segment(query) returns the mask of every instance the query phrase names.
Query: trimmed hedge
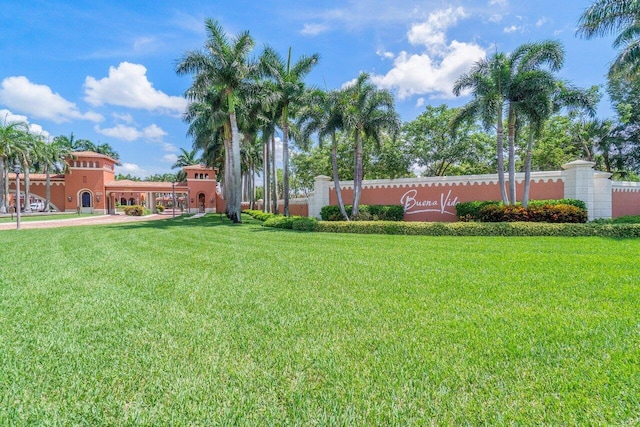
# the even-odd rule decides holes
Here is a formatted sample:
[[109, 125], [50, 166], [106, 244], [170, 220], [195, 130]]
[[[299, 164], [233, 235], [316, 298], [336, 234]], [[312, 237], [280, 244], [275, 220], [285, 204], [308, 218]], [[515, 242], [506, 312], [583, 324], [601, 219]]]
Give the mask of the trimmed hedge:
[[163, 213], [165, 211], [165, 207], [162, 205], [157, 205], [156, 207], [156, 211], [159, 213]]
[[[359, 215], [356, 217], [350, 217], [351, 220], [362, 220], [385, 221], [402, 221], [404, 217], [404, 205], [360, 205], [359, 210]], [[343, 221], [344, 219], [340, 211], [339, 206], [335, 205], [328, 205], [321, 208], [320, 215], [323, 221]], [[344, 205], [348, 215], [352, 208], [352, 205]]]
[[557, 200], [535, 200], [530, 202], [526, 210], [520, 203], [513, 205], [505, 205], [497, 201], [478, 201], [458, 203], [455, 207], [459, 221], [505, 222], [525, 222], [529, 221], [536, 222], [569, 223], [584, 223], [588, 220], [585, 202], [579, 200], [571, 199], [561, 199]]
[[286, 217], [278, 214], [266, 213], [259, 210], [247, 210], [243, 212], [258, 220], [263, 221], [263, 227], [269, 227], [302, 231], [314, 231], [318, 223], [318, 220], [314, 218], [295, 216]]
[[470, 222], [459, 222], [447, 223], [433, 222], [429, 223], [419, 222], [384, 222], [380, 221], [340, 222], [326, 222], [320, 221], [314, 231], [321, 232], [367, 234], [413, 235], [430, 236], [559, 236], [563, 237], [582, 236], [593, 236], [623, 238], [635, 238], [640, 237], [640, 224], [578, 224], [570, 223], [556, 224], [537, 222], [488, 223]]

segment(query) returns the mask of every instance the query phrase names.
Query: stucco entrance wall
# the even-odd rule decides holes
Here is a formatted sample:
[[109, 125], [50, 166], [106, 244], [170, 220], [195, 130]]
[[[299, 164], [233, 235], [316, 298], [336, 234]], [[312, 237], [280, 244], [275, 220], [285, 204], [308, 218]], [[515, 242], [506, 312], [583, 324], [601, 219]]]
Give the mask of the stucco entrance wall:
[[612, 182], [612, 214], [614, 218], [627, 215], [640, 215], [640, 183], [636, 182]]
[[[476, 175], [474, 176], [440, 177], [390, 180], [375, 180], [363, 182], [361, 204], [380, 205], [403, 205], [405, 209], [404, 221], [423, 221], [448, 222], [457, 220], [455, 207], [457, 203], [478, 200], [501, 200], [501, 195], [498, 183], [497, 175]], [[544, 172], [531, 179], [530, 199], [555, 199], [562, 198], [564, 193], [564, 185], [560, 172]], [[342, 196], [345, 204], [351, 204], [353, 200], [353, 181], [341, 183]], [[516, 176], [516, 193], [521, 196], [524, 189], [524, 176]], [[331, 181], [329, 204], [337, 205], [337, 197], [335, 191], [335, 187]]]
[[[405, 207], [405, 221], [456, 221], [455, 205], [459, 202], [501, 200], [497, 174], [487, 175], [439, 177], [387, 180], [375, 180], [363, 181], [361, 204], [399, 204]], [[617, 217], [624, 215], [640, 215], [640, 183], [610, 181], [611, 174], [593, 170], [595, 163], [581, 160], [577, 160], [563, 165], [562, 171], [536, 172], [531, 173], [530, 200], [537, 200], [571, 198], [583, 201], [587, 205], [588, 220]], [[315, 180], [314, 190], [309, 199], [309, 216], [320, 218], [321, 207], [328, 205], [337, 205], [337, 199], [333, 181], [328, 176], [318, 176]], [[353, 199], [353, 181], [340, 182], [344, 204], [351, 204]], [[516, 174], [516, 198], [521, 201], [524, 187], [524, 174]]]

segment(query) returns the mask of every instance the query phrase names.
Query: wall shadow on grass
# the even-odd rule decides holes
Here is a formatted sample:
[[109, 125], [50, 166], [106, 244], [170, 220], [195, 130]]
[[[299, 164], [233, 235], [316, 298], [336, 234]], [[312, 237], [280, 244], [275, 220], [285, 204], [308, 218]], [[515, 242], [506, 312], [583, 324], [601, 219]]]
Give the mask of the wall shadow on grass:
[[225, 217], [217, 214], [208, 214], [202, 217], [193, 219], [189, 217], [182, 217], [170, 218], [159, 220], [155, 220], [106, 225], [105, 228], [110, 229], [126, 230], [143, 229], [159, 229], [186, 228], [199, 227], [197, 228], [222, 227], [237, 227], [249, 224], [257, 224], [256, 221], [247, 216], [242, 217], [243, 223], [239, 224], [235, 224]]

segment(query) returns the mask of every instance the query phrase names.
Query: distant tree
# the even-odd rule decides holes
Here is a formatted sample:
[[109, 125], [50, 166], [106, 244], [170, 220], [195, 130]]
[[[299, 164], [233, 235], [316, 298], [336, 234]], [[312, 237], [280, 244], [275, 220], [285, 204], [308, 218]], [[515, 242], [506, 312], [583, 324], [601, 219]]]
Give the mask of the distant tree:
[[182, 182], [186, 181], [186, 173], [183, 168], [187, 166], [196, 165], [200, 163], [201, 159], [198, 155], [198, 149], [193, 149], [190, 151], [185, 150], [184, 148], [180, 148], [181, 152], [176, 161], [172, 166], [171, 169], [181, 168], [181, 170], [177, 173], [176, 177], [177, 181]]
[[406, 141], [407, 147], [414, 162], [419, 166], [425, 168], [422, 176], [442, 176], [457, 172], [466, 166], [486, 161], [486, 153], [492, 150], [486, 145], [488, 135], [482, 131], [475, 121], [469, 120], [460, 123], [455, 128], [451, 125], [459, 110], [445, 105], [435, 106], [427, 106], [425, 111], [412, 121], [404, 124], [402, 138]]

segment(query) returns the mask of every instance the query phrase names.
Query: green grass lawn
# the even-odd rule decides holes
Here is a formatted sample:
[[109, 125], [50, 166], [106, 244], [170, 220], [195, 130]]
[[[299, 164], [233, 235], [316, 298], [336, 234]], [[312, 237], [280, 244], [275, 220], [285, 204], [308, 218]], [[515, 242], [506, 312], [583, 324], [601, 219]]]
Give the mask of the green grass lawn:
[[306, 233], [266, 229], [251, 221], [237, 227], [210, 215], [197, 219], [180, 218], [145, 223], [0, 232], [0, 425], [275, 425], [506, 425], [640, 425], [640, 241], [597, 238], [550, 238], [424, 237]]

